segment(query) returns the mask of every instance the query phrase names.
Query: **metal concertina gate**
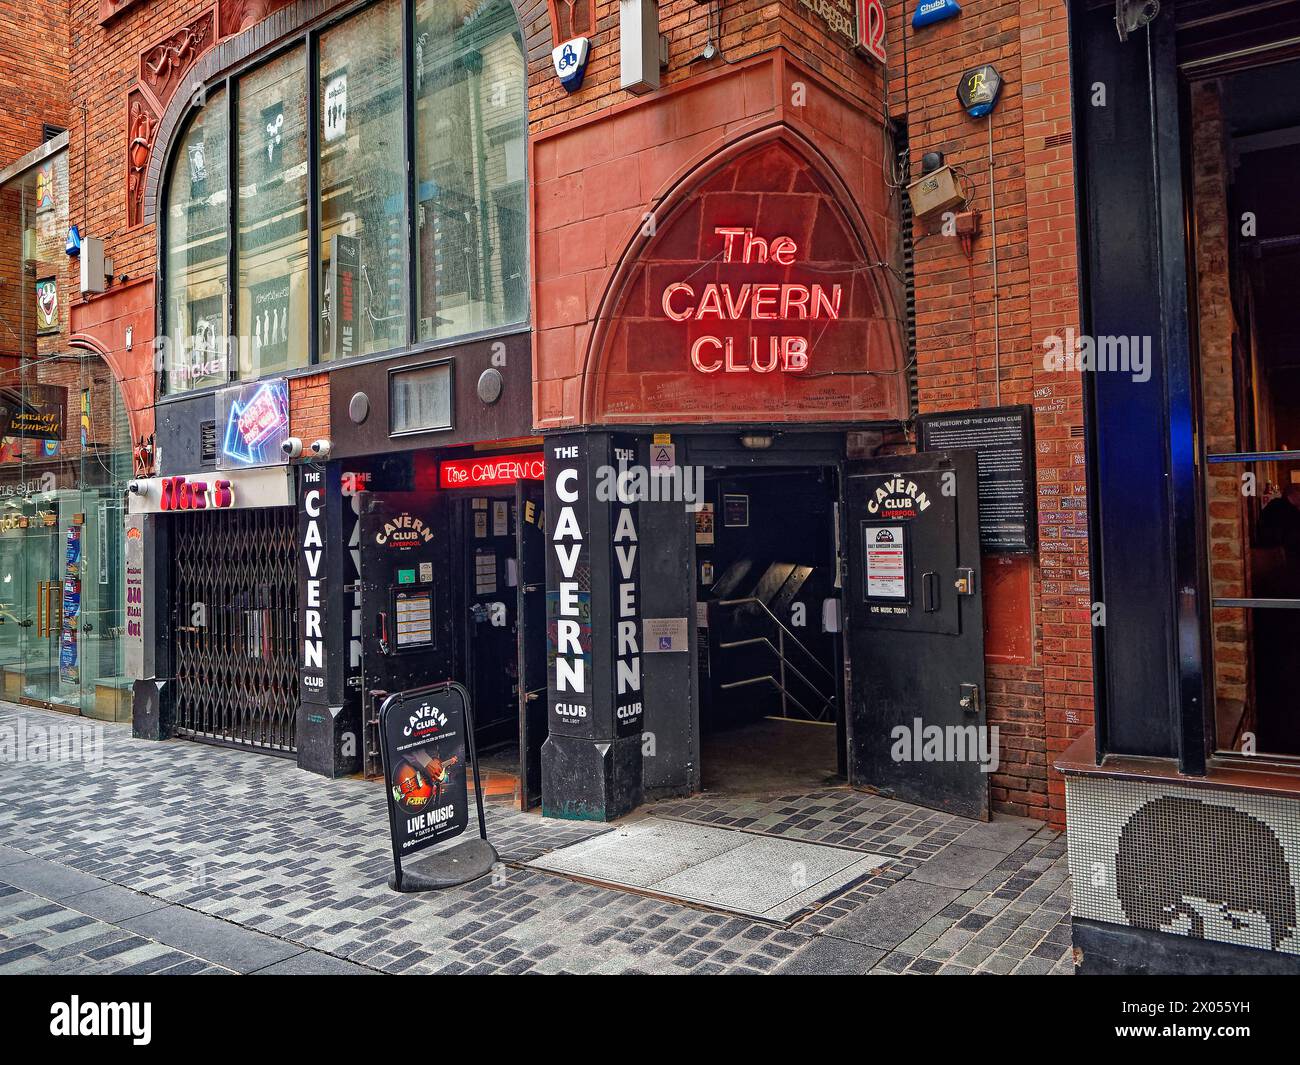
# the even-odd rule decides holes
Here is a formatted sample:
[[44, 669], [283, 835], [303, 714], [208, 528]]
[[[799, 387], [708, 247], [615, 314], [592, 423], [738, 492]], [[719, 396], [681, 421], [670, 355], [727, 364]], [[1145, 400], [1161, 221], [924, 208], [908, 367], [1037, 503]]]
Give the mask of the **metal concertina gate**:
[[296, 651], [297, 609], [295, 512], [292, 506], [178, 513], [173, 518], [173, 629], [175, 644], [175, 731], [183, 737], [286, 754], [296, 751], [297, 668]]

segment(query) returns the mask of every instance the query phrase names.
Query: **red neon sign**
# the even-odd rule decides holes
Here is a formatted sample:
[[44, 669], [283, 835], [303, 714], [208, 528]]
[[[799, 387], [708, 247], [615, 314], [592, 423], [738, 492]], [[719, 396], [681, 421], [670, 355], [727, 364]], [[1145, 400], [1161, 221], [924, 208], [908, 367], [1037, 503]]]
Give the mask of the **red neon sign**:
[[183, 475], [161, 479], [160, 510], [165, 511], [183, 511], [232, 508], [235, 503], [234, 488], [228, 479], [217, 478], [211, 485], [204, 481], [189, 481]]
[[440, 463], [440, 474], [439, 481], [442, 488], [487, 487], [512, 484], [520, 480], [544, 481], [544, 457], [542, 452], [488, 456], [450, 460]]
[[[839, 320], [844, 292], [841, 284], [745, 283], [710, 282], [697, 287], [684, 280], [670, 283], [662, 292], [661, 305], [664, 314], [674, 322], [715, 320], [720, 321], [787, 322], [821, 320]], [[689, 347], [692, 367], [703, 373], [767, 373], [774, 372], [797, 373], [807, 369], [809, 362], [808, 338], [799, 335], [751, 336], [737, 344], [735, 337], [708, 335], [698, 336]], [[769, 239], [755, 235], [752, 228], [716, 227], [713, 233], [723, 239], [722, 262], [729, 264], [773, 264], [785, 268], [795, 264], [799, 246], [790, 236], [779, 236]]]

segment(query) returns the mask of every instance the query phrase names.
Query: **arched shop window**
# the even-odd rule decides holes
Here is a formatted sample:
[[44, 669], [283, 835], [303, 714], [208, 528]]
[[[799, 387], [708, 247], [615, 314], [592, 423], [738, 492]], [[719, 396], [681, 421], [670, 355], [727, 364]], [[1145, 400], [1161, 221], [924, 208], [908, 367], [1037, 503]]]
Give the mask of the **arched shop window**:
[[528, 314], [525, 188], [526, 67], [518, 21], [509, 0], [468, 5], [458, 0], [378, 0], [341, 20], [330, 22], [207, 88], [206, 100], [173, 142], [161, 210], [164, 284], [163, 326], [169, 342], [164, 388], [171, 394], [298, 369], [314, 363], [387, 352], [523, 324]]

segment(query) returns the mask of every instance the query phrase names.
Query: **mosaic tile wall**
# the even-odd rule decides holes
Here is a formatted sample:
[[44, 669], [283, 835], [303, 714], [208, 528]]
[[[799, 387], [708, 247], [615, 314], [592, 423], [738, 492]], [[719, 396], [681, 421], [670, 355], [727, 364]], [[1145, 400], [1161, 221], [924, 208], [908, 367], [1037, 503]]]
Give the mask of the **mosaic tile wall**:
[[1155, 783], [1066, 775], [1069, 863], [1074, 917], [1126, 925], [1300, 955], [1300, 893], [1300, 800]]

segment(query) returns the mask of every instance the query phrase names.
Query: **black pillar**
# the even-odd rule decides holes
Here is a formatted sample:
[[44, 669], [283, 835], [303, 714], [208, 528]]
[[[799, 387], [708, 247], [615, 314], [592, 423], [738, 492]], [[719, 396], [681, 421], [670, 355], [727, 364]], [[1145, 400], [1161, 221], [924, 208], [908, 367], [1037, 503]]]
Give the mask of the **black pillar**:
[[360, 703], [346, 681], [352, 615], [349, 572], [352, 567], [346, 536], [345, 515], [352, 517], [351, 499], [343, 496], [340, 467], [335, 463], [321, 466], [309, 464], [300, 467], [298, 481], [298, 603], [299, 705], [296, 726], [298, 766], [323, 776], [336, 777], [359, 771], [361, 762]]
[[632, 811], [642, 800], [642, 734], [643, 718], [638, 506], [619, 490], [618, 474], [636, 463], [636, 439], [626, 435], [592, 432], [551, 436], [546, 443], [546, 483], [549, 735], [542, 749], [542, 803], [545, 816], [589, 820], [611, 820]]

